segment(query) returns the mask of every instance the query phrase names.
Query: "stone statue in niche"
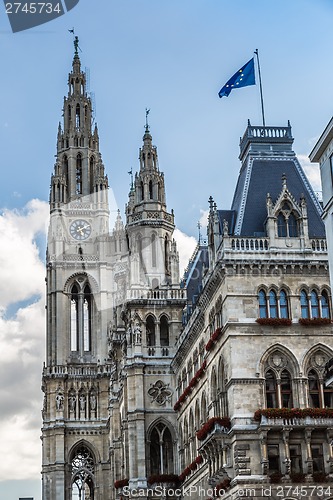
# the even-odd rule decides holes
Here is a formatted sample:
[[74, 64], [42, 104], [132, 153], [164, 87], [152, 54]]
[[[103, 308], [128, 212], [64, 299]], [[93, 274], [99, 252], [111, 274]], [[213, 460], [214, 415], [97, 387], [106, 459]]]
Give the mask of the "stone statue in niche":
[[58, 392], [55, 399], [56, 399], [56, 409], [59, 411], [63, 410], [64, 397], [62, 393], [60, 392]]

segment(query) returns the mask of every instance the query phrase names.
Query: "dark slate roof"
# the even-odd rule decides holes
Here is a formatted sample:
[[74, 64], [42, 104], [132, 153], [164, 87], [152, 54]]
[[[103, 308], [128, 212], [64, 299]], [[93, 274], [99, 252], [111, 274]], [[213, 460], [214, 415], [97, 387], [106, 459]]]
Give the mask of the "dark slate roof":
[[247, 161], [242, 166], [238, 180], [231, 209], [237, 212], [237, 219], [234, 234], [246, 236], [259, 236], [265, 234], [265, 228], [264, 224], [267, 216], [266, 203], [266, 197], [269, 192], [274, 204], [282, 191], [282, 175], [286, 175], [288, 189], [298, 203], [302, 194], [304, 194], [307, 205], [309, 232], [309, 237], [325, 237], [324, 225], [321, 219], [320, 212], [320, 205], [296, 157], [281, 159], [277, 160], [272, 158], [262, 159], [253, 159], [251, 169]]
[[228, 223], [228, 234], [231, 235], [234, 233], [234, 229], [236, 221], [237, 212], [234, 210], [218, 210], [217, 213], [218, 213], [219, 223], [220, 232], [222, 235], [223, 231], [223, 223], [225, 219]]
[[201, 293], [202, 275], [202, 270], [204, 265], [208, 269], [208, 246], [200, 245], [197, 250], [197, 251], [190, 261], [187, 269], [184, 276], [184, 279], [186, 283], [187, 291], [187, 297], [189, 302], [195, 304], [197, 297]]

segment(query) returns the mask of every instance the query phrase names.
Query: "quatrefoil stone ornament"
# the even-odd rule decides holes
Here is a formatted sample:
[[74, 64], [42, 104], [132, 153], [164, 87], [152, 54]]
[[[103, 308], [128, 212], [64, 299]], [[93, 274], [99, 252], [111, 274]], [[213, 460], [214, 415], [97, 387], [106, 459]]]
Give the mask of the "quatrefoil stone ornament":
[[151, 402], [155, 402], [159, 405], [164, 405], [166, 402], [171, 400], [172, 394], [172, 390], [168, 387], [169, 385], [160, 380], [154, 383], [156, 384], [151, 384], [151, 386], [149, 390], [148, 391], [148, 395], [152, 398]]

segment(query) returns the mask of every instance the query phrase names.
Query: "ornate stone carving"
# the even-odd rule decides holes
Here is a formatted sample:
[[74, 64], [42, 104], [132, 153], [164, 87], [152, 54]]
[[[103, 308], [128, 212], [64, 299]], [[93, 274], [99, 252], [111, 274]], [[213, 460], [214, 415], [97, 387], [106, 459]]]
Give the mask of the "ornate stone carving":
[[158, 405], [162, 405], [166, 404], [166, 402], [171, 400], [172, 395], [172, 391], [169, 387], [169, 384], [165, 384], [163, 381], [159, 380], [153, 384], [151, 384], [151, 386], [149, 390], [148, 389], [148, 394], [152, 399], [151, 403], [155, 401]]

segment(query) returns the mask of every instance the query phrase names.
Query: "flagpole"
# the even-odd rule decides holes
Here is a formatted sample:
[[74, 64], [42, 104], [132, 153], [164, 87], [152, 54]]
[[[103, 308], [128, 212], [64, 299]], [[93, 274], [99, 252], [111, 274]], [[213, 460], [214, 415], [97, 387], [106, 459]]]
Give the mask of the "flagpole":
[[257, 58], [258, 69], [259, 81], [260, 93], [261, 101], [262, 119], [263, 123], [263, 127], [265, 127], [265, 123], [264, 106], [263, 97], [262, 86], [261, 75], [258, 50], [257, 48], [254, 52], [256, 54]]

